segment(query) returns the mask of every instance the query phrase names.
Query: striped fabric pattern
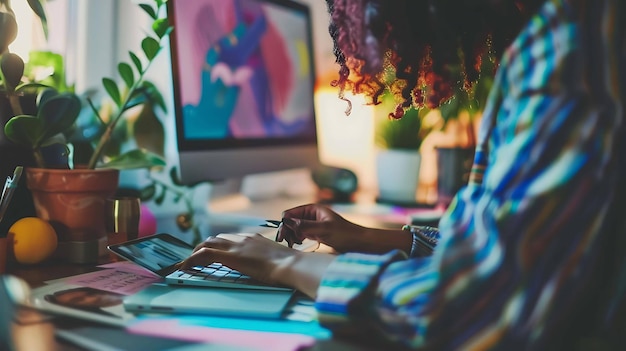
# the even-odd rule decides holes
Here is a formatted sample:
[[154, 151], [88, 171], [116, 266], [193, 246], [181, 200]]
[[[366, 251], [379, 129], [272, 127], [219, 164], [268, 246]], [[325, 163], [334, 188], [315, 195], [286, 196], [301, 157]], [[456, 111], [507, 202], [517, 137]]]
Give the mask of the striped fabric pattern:
[[[430, 346], [437, 350], [550, 349], [573, 335], [564, 335], [582, 307], [593, 300], [598, 310], [608, 306], [609, 315], [623, 304], [626, 281], [612, 282], [618, 288], [604, 294], [596, 295], [597, 283], [612, 284], [597, 272], [607, 254], [614, 254], [613, 264], [626, 272], [624, 234], [614, 223], [622, 223], [626, 213], [619, 213], [620, 197], [616, 193], [626, 179], [626, 158], [624, 117], [626, 57], [624, 9], [623, 0], [550, 0], [545, 3], [504, 54], [483, 117], [470, 184], [458, 193], [439, 226], [442, 238], [432, 258], [410, 259], [398, 251], [383, 255], [344, 254], [338, 257], [329, 268], [318, 291], [317, 305], [321, 322], [334, 330], [361, 332], [374, 331], [389, 340], [414, 348]], [[619, 241], [622, 245], [607, 253], [604, 249]], [[594, 301], [594, 296], [603, 296], [606, 300]], [[604, 322], [611, 324], [610, 315]]]

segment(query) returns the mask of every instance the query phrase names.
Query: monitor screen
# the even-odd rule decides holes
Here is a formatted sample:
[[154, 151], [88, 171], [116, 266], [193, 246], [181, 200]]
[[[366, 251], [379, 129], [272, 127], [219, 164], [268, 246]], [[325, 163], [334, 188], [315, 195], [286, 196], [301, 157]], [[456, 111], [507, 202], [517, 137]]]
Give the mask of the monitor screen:
[[313, 65], [313, 51], [310, 11], [304, 4], [287, 0], [169, 0], [168, 15], [174, 28], [170, 37], [177, 137], [181, 180], [186, 183], [210, 180], [219, 180], [273, 171], [314, 166], [318, 161], [314, 98], [315, 71]]

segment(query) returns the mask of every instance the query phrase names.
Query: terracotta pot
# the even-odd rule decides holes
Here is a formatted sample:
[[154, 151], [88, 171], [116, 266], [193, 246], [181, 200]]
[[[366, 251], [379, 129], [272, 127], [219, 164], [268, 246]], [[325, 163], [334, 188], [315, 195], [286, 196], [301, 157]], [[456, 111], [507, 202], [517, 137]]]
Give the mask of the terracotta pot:
[[[83, 262], [95, 260], [98, 255], [106, 254], [106, 244], [105, 213], [104, 208], [105, 200], [116, 192], [119, 180], [119, 171], [110, 169], [97, 170], [81, 169], [52, 169], [26, 168], [27, 186], [32, 194], [37, 216], [50, 222], [55, 229], [59, 240], [59, 250], [74, 256], [68, 261], [77, 262]], [[102, 243], [104, 243], [104, 252], [102, 252]], [[63, 243], [72, 243], [69, 246]]]

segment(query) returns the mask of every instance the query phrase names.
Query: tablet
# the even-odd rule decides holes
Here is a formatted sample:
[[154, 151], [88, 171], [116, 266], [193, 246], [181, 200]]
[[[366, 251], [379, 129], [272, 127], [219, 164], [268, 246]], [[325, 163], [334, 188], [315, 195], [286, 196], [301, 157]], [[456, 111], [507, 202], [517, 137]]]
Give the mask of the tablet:
[[[119, 244], [110, 245], [109, 249], [116, 254], [149, 270], [164, 278], [166, 284], [176, 285], [238, 289], [274, 290], [293, 292], [292, 288], [283, 286], [267, 284], [256, 280], [235, 270], [215, 262], [207, 266], [196, 266], [189, 269], [181, 270], [176, 265], [190, 256], [193, 251], [192, 246], [168, 234], [159, 234], [134, 240]], [[239, 239], [244, 235], [234, 235]]]

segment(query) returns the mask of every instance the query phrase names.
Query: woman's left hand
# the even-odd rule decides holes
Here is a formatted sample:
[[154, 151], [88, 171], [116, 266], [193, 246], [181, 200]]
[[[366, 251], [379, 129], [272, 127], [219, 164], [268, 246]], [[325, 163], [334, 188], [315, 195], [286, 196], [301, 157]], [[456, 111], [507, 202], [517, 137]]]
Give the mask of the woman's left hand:
[[241, 241], [232, 241], [227, 239], [216, 237], [210, 237], [200, 244], [196, 246], [191, 256], [180, 264], [180, 268], [186, 269], [196, 266], [203, 266], [208, 265], [214, 262], [218, 262], [260, 281], [269, 284], [283, 284], [274, 273], [276, 272], [278, 267], [288, 259], [301, 252], [284, 246], [264, 237], [261, 234], [245, 235]]

